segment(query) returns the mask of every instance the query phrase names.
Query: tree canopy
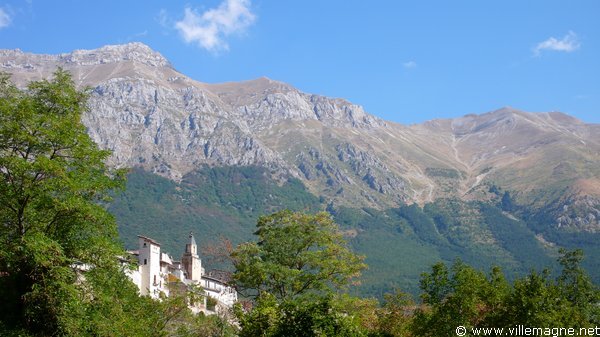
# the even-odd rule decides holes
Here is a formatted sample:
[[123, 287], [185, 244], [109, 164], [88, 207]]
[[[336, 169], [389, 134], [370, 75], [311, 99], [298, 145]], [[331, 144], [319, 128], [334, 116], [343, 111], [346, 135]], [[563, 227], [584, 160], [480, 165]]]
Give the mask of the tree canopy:
[[110, 152], [99, 149], [87, 134], [80, 117], [86, 112], [88, 95], [86, 91], [77, 89], [70, 75], [62, 70], [57, 70], [52, 79], [32, 82], [24, 89], [17, 88], [6, 74], [0, 74], [0, 296], [0, 332], [22, 336], [73, 336], [84, 335], [107, 336], [142, 336], [162, 334], [154, 323], [160, 321], [161, 306], [153, 301], [139, 297], [137, 289], [125, 274], [119, 259], [125, 254], [118, 240], [116, 223], [103, 205], [112, 190], [122, 185], [122, 171], [108, 169], [104, 163]]
[[584, 253], [580, 250], [568, 251], [561, 248], [559, 261], [563, 271], [553, 280], [549, 270], [533, 271], [526, 275], [515, 280], [512, 285], [506, 281], [500, 268], [494, 267], [488, 275], [458, 261], [449, 268], [441, 263], [434, 265], [430, 273], [423, 273], [421, 284], [423, 305], [416, 310], [411, 326], [413, 334], [419, 336], [455, 336], [455, 327], [462, 326], [468, 328], [511, 328], [518, 324], [528, 327], [542, 328], [559, 326], [567, 328], [587, 328], [597, 326], [600, 322], [600, 291], [593, 283], [580, 265]]
[[[236, 286], [245, 294], [255, 299], [254, 306], [249, 312], [238, 310], [241, 328], [240, 336], [310, 336], [315, 334], [326, 336], [357, 336], [358, 326], [346, 309], [339, 306], [340, 298], [336, 295], [354, 280], [365, 267], [361, 257], [353, 253], [347, 246], [341, 232], [328, 214], [323, 212], [315, 214], [296, 213], [285, 210], [258, 219], [256, 233], [258, 241], [239, 245], [232, 254], [233, 261], [236, 270], [233, 276]], [[346, 300], [350, 304], [358, 299]]]
[[[232, 325], [219, 316], [192, 315], [187, 306], [191, 299], [189, 293], [157, 301], [139, 295], [137, 289], [124, 272], [127, 267], [118, 260], [126, 254], [119, 244], [115, 220], [104, 208], [111, 191], [122, 186], [123, 173], [105, 166], [104, 162], [111, 153], [99, 149], [86, 133], [81, 117], [86, 111], [87, 92], [77, 89], [68, 73], [58, 69], [53, 79], [33, 82], [24, 89], [17, 88], [5, 73], [0, 76], [0, 333], [9, 336], [233, 336], [432, 336], [454, 336], [456, 327], [513, 327], [517, 324], [535, 327], [557, 326], [587, 328], [600, 325], [600, 291], [581, 266], [584, 252], [560, 250], [559, 262], [563, 269], [554, 279], [549, 271], [533, 271], [509, 284], [500, 268], [494, 266], [487, 274], [458, 261], [451, 266], [439, 263], [421, 277], [421, 304], [416, 304], [402, 292], [386, 296], [382, 307], [373, 299], [356, 298], [344, 293], [366, 267], [362, 258], [350, 250], [339, 228], [328, 213], [309, 214], [298, 212], [282, 211], [257, 219], [257, 241], [240, 244], [231, 254], [235, 270], [233, 280], [238, 289], [253, 301], [251, 308], [236, 307], [237, 325]], [[414, 216], [414, 209], [405, 208], [405, 216]]]
[[236, 270], [234, 279], [239, 289], [247, 295], [255, 297], [267, 292], [280, 300], [291, 299], [308, 293], [312, 294], [328, 292], [348, 285], [366, 266], [362, 261], [362, 257], [355, 254], [348, 248], [341, 233], [329, 214], [324, 212], [314, 214], [296, 213], [286, 210], [260, 217], [257, 222], [257, 230], [258, 242], [242, 243], [232, 254]]

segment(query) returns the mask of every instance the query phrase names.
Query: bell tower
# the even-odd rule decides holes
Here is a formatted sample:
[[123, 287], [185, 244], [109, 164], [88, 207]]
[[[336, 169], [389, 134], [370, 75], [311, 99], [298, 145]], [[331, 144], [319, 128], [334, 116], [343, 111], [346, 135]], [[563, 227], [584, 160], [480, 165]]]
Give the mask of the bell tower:
[[190, 232], [189, 239], [189, 243], [186, 244], [185, 251], [182, 257], [182, 263], [188, 279], [200, 282], [202, 275], [201, 261], [197, 253], [197, 246], [192, 232]]

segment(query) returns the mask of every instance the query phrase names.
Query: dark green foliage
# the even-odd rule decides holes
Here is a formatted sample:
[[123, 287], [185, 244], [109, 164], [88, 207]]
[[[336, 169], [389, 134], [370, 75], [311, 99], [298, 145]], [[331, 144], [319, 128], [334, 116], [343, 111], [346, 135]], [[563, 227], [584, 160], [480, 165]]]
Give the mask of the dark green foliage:
[[300, 303], [288, 302], [283, 305], [280, 321], [273, 336], [289, 337], [296, 336], [309, 336], [353, 337], [366, 336], [362, 329], [353, 322], [351, 317], [347, 316], [344, 311], [336, 309], [332, 299], [327, 298], [312, 302]]
[[500, 206], [503, 211], [511, 212], [515, 210], [515, 208], [516, 208], [512, 199], [509, 192], [507, 191], [506, 190], [501, 199], [501, 203]]
[[410, 330], [413, 318], [410, 311], [415, 307], [415, 303], [409, 295], [401, 291], [397, 290], [392, 293], [389, 293], [384, 296], [384, 304], [376, 311], [377, 317], [377, 324], [375, 329], [371, 329], [371, 332], [369, 336], [390, 337], [403, 337], [410, 336]]
[[466, 328], [467, 335], [471, 335], [471, 329], [500, 328], [507, 334], [518, 325], [543, 329], [556, 327], [573, 328], [577, 331], [581, 328], [594, 328], [599, 324], [600, 312], [598, 305], [600, 289], [592, 284], [590, 278], [580, 266], [583, 257], [581, 251], [563, 251], [559, 259], [563, 271], [554, 279], [548, 269], [541, 272], [533, 271], [510, 284], [499, 267], [494, 267], [486, 274], [457, 260], [449, 267], [443, 263], [436, 263], [428, 273], [424, 273], [421, 278], [421, 304], [417, 305], [405, 293], [386, 294], [384, 305], [378, 306], [373, 301], [343, 296], [305, 296], [282, 301], [265, 291], [258, 297], [252, 310], [244, 312], [239, 306], [236, 313], [240, 319], [240, 336], [360, 336], [380, 337], [433, 336], [456, 336], [456, 328], [461, 326]]
[[531, 230], [537, 234], [543, 236], [546, 241], [553, 243], [560, 247], [573, 250], [578, 249], [582, 249], [590, 257], [582, 262], [582, 266], [589, 272], [594, 282], [600, 283], [600, 244], [600, 233], [586, 232], [582, 232], [556, 227], [556, 220], [557, 215], [563, 208], [564, 204], [559, 199], [539, 209], [517, 206], [515, 213], [519, 215]]
[[347, 310], [338, 306], [335, 294], [346, 288], [365, 266], [361, 258], [349, 250], [338, 228], [328, 213], [323, 212], [312, 215], [285, 210], [258, 219], [256, 233], [259, 241], [239, 245], [232, 254], [235, 270], [233, 278], [237, 288], [247, 295], [255, 299], [253, 308], [247, 312], [238, 307], [237, 314], [241, 326], [240, 336], [362, 336], [362, 330], [359, 324]]
[[508, 284], [499, 268], [495, 267], [488, 276], [458, 261], [449, 269], [443, 264], [438, 264], [433, 267], [431, 273], [424, 274], [421, 280], [423, 306], [416, 311], [412, 323], [412, 333], [417, 336], [456, 336], [455, 327], [464, 326], [469, 332], [471, 328], [503, 328], [507, 330], [518, 325], [529, 327], [561, 327], [584, 328], [597, 326], [600, 310], [598, 303], [600, 290], [592, 284], [589, 277], [580, 266], [582, 256], [581, 251], [562, 251], [559, 261], [563, 268], [561, 275], [555, 279], [551, 279], [549, 271], [538, 272], [534, 271], [523, 277], [517, 279], [512, 287]]
[[76, 265], [89, 266], [108, 271], [118, 268], [116, 257], [120, 252], [114, 219], [99, 205], [109, 190], [118, 186], [120, 181], [118, 172], [109, 172], [102, 163], [109, 153], [98, 149], [89, 137], [79, 119], [85, 110], [87, 95], [77, 90], [69, 74], [59, 69], [51, 81], [32, 82], [24, 92], [16, 89], [4, 75], [0, 76], [0, 170], [2, 177], [0, 184], [0, 218], [3, 225], [0, 229], [0, 319], [11, 328], [24, 329], [35, 335], [77, 334], [88, 329], [85, 320], [87, 308], [81, 300], [98, 293], [95, 289], [101, 287], [97, 277], [90, 275], [87, 288], [77, 281], [81, 277]]
[[363, 273], [360, 286], [353, 290], [354, 294], [362, 296], [373, 296], [382, 300], [384, 295], [392, 289], [401, 288], [414, 294], [418, 293], [418, 277], [426, 268], [442, 258], [435, 246], [420, 240], [413, 232], [409, 223], [394, 210], [384, 212], [372, 209], [360, 209], [339, 207], [334, 213], [334, 220], [340, 224], [343, 230], [356, 231], [356, 235], [349, 235], [347, 239], [351, 246], [366, 257], [365, 261], [369, 267], [368, 271]]
[[139, 169], [133, 169], [128, 175], [127, 189], [122, 193], [117, 195], [109, 208], [118, 220], [120, 233], [127, 247], [133, 248], [137, 243], [136, 236], [141, 234], [158, 239], [161, 243], [164, 250], [176, 256], [180, 253], [189, 232], [194, 231], [201, 246], [213, 241], [220, 236], [224, 236], [237, 243], [249, 239], [257, 218], [261, 215], [281, 209], [304, 210], [317, 211], [319, 207], [318, 199], [308, 192], [297, 179], [289, 179], [279, 184], [270, 178], [269, 172], [261, 167], [205, 167], [184, 177], [180, 184]]
[[250, 312], [239, 315], [241, 328], [239, 336], [244, 337], [266, 336], [271, 337], [311, 337], [315, 336], [332, 337], [356, 337], [367, 336], [367, 331], [355, 318], [352, 313], [340, 307], [340, 303], [332, 297], [318, 297], [311, 299], [306, 298], [287, 301], [279, 304], [271, 297], [265, 295], [256, 302], [255, 306]]
[[205, 168], [187, 175], [183, 178], [182, 185], [194, 188], [203, 187], [201, 195], [197, 195], [198, 199], [210, 204], [225, 205], [243, 212], [249, 212], [254, 215], [260, 215], [273, 212], [287, 206], [296, 208], [315, 206], [318, 202], [312, 194], [306, 192], [305, 187], [298, 179], [290, 178], [280, 184], [273, 181], [270, 174], [266, 169], [254, 166], [239, 167], [229, 166], [230, 167]]
[[400, 216], [406, 219], [411, 226], [418, 237], [422, 240], [429, 243], [440, 246], [444, 246], [448, 243], [443, 236], [439, 233], [434, 221], [428, 214], [424, 213], [422, 208], [415, 204], [400, 207], [397, 211]]
[[259, 241], [239, 245], [232, 254], [235, 270], [233, 279], [237, 288], [248, 296], [258, 297], [265, 292], [270, 294], [280, 301], [285, 301], [305, 296], [321, 296], [346, 287], [367, 266], [362, 263], [363, 257], [358, 256], [349, 249], [338, 228], [328, 213], [322, 212], [315, 214], [295, 213], [285, 210], [258, 219], [256, 233]]
[[443, 264], [434, 265], [431, 273], [423, 275], [421, 281], [422, 299], [427, 309], [417, 310], [413, 324], [413, 330], [416, 336], [455, 336], [455, 327], [460, 326], [472, 326], [473, 322], [480, 322], [486, 313], [483, 309], [488, 307], [488, 296], [494, 290], [486, 276], [482, 273], [460, 262], [456, 262], [450, 270]]
[[162, 326], [157, 325], [161, 320], [165, 310], [164, 304], [159, 303], [147, 297], [139, 297], [137, 288], [122, 271], [120, 267], [109, 269], [92, 268], [85, 275], [86, 281], [93, 281], [85, 284], [92, 287], [90, 292], [94, 294], [79, 304], [85, 312], [80, 318], [85, 325], [85, 334], [97, 336], [131, 336], [164, 335]]
[[552, 264], [552, 260], [536, 238], [534, 233], [521, 221], [507, 217], [497, 208], [485, 203], [480, 203], [480, 209], [485, 222], [492, 231], [502, 247], [515, 256], [522, 266], [524, 271], [528, 268], [540, 268]]
[[[362, 275], [361, 286], [352, 291], [363, 296], [374, 296], [382, 300], [384, 293], [398, 287], [417, 295], [419, 275], [437, 261], [450, 262], [458, 258], [471, 265], [482, 269], [494, 264], [501, 266], [510, 280], [525, 274], [532, 268], [552, 265], [557, 250], [542, 246], [536, 238], [537, 230], [532, 227], [530, 218], [521, 218], [520, 207], [513, 202], [515, 212], [503, 212], [496, 204], [500, 205], [500, 200], [487, 203], [467, 202], [456, 199], [441, 199], [421, 207], [414, 205], [386, 210], [329, 206], [328, 210], [344, 232], [349, 243], [359, 253], [365, 255], [370, 270]], [[141, 234], [157, 238], [165, 250], [177, 257], [190, 230], [194, 231], [202, 248], [224, 235], [235, 243], [250, 239], [256, 219], [262, 214], [284, 208], [315, 211], [322, 207], [319, 200], [308, 192], [298, 180], [292, 179], [278, 183], [272, 179], [266, 170], [255, 167], [205, 167], [185, 177], [180, 184], [136, 168], [130, 172], [126, 191], [116, 197], [109, 209], [119, 221], [121, 234], [127, 246], [133, 248], [136, 244], [136, 235]], [[570, 233], [547, 232], [543, 235], [548, 240], [569, 248], [584, 247], [591, 258], [583, 262], [596, 281], [600, 279], [600, 258], [600, 249], [597, 243], [600, 238], [600, 234], [585, 235]], [[489, 237], [481, 241], [482, 235]]]
[[[531, 268], [536, 268], [552, 264], [549, 254], [536, 239], [534, 233], [526, 227], [524, 223], [505, 214], [492, 204], [473, 202], [466, 202], [454, 199], [441, 199], [433, 203], [425, 205], [422, 209], [415, 205], [401, 207], [397, 212], [412, 228], [420, 240], [430, 243], [444, 261], [449, 262], [458, 258], [478, 268], [486, 268], [490, 265], [496, 264], [509, 271], [509, 279], [527, 272]], [[493, 243], [477, 243], [483, 235], [488, 235]], [[481, 234], [472, 232], [477, 229]]]
[[[206, 316], [202, 313], [194, 314], [187, 308], [187, 303], [191, 301], [200, 300], [198, 296], [193, 292], [181, 293], [167, 298], [163, 298], [161, 302], [153, 301], [147, 298], [155, 309], [141, 314], [147, 316], [149, 327], [148, 332], [142, 336], [160, 336], [195, 337], [200, 336], [205, 337], [232, 337], [237, 336], [237, 328], [232, 325], [228, 320], [229, 313]], [[112, 336], [119, 336], [118, 333]]]
[[489, 192], [494, 194], [498, 196], [499, 196], [501, 192], [500, 191], [499, 187], [497, 186], [492, 184], [489, 188], [488, 191]]
[[552, 326], [552, 324], [563, 326], [568, 326], [572, 323], [568, 316], [569, 304], [566, 298], [560, 296], [559, 289], [552, 284], [549, 276], [549, 272], [546, 271], [541, 273], [533, 272], [521, 279], [516, 280], [514, 286], [514, 290], [507, 300], [507, 304], [505, 312], [505, 324], [509, 324], [513, 321], [526, 326], [541, 327]]
[[102, 205], [107, 201], [109, 192], [121, 185], [122, 172], [108, 170], [103, 163], [110, 152], [99, 150], [89, 137], [79, 119], [86, 108], [86, 93], [77, 90], [69, 74], [59, 69], [50, 81], [31, 82], [25, 91], [17, 90], [5, 75], [0, 75], [0, 237], [0, 335], [8, 336], [166, 336], [172, 333], [174, 321], [178, 320], [198, 331], [207, 325], [194, 325], [196, 321], [187, 307], [187, 295], [159, 302], [138, 295], [138, 289], [125, 274], [119, 258], [127, 255], [120, 246], [115, 220]]
[[582, 267], [582, 262], [584, 257], [582, 250], [578, 250], [568, 251], [561, 248], [559, 262], [562, 268], [562, 272], [556, 281], [561, 292], [561, 297], [565, 298], [573, 305], [576, 315], [571, 318], [573, 323], [578, 323], [580, 327], [586, 327], [586, 322], [592, 322], [596, 323], [600, 322], [600, 309], [597, 304], [600, 303], [600, 293], [597, 286], [593, 284], [590, 278]]
[[437, 250], [444, 261], [451, 261], [457, 258], [461, 258], [470, 264], [480, 267], [486, 266], [498, 254], [485, 251], [486, 247], [476, 244], [473, 239], [472, 228], [468, 227], [477, 215], [474, 211], [474, 204], [452, 199], [442, 199], [421, 208], [416, 205], [404, 206], [398, 210], [398, 214], [409, 223], [417, 237], [421, 240], [429, 243]]

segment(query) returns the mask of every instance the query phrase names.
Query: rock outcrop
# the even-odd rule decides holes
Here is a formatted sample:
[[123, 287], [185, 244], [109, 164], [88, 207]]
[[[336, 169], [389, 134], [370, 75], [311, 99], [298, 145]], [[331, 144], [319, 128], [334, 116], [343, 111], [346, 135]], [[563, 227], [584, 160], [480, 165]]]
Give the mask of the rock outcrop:
[[[387, 122], [365, 112], [363, 108], [345, 100], [304, 93], [287, 84], [265, 78], [242, 82], [211, 84], [195, 81], [176, 71], [163, 56], [139, 42], [57, 55], [37, 55], [15, 50], [0, 50], [0, 70], [11, 73], [17, 83], [24, 86], [29, 81], [49, 77], [58, 66], [70, 71], [78, 85], [91, 87], [89, 111], [83, 119], [92, 137], [102, 148], [114, 151], [109, 164], [119, 167], [139, 166], [175, 180], [203, 165], [260, 165], [279, 176], [293, 176], [303, 180], [312, 192], [336, 203], [382, 207], [415, 202], [421, 203], [447, 196], [478, 200], [489, 183], [501, 186], [523, 198], [542, 189], [566, 190], [582, 178], [594, 183], [600, 182], [600, 126], [587, 124], [562, 113], [529, 113], [507, 108], [480, 115], [469, 115], [451, 120], [437, 120], [410, 126]], [[575, 222], [583, 230], [596, 230], [599, 216], [592, 211], [579, 220], [557, 213], [557, 225], [568, 226]], [[592, 191], [586, 195], [598, 199], [600, 192]]]

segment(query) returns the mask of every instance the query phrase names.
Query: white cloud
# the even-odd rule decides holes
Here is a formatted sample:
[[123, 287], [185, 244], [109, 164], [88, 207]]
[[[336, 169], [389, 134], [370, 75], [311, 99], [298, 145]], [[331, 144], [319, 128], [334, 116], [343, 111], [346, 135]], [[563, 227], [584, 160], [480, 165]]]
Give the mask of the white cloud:
[[414, 61], [407, 61], [402, 64], [404, 68], [409, 69], [415, 68], [417, 67], [417, 63]]
[[544, 41], [539, 43], [535, 46], [533, 50], [534, 56], [540, 56], [542, 51], [546, 50], [555, 51], [568, 52], [566, 53], [572, 52], [580, 48], [580, 44], [579, 40], [575, 32], [569, 31], [567, 35], [566, 35], [560, 40], [554, 37], [550, 37], [550, 38]]
[[165, 9], [160, 9], [160, 10], [156, 18], [154, 19], [164, 28], [170, 28], [169, 20], [167, 12]]
[[183, 20], [176, 22], [175, 27], [183, 38], [188, 43], [196, 43], [201, 47], [210, 51], [215, 52], [222, 50], [228, 50], [228, 45], [224, 38], [235, 33], [242, 33], [255, 21], [256, 17], [250, 10], [250, 0], [225, 0], [217, 7], [200, 13], [190, 8], [186, 8]]
[[0, 8], [0, 29], [6, 27], [10, 25], [12, 20], [11, 19], [10, 15], [2, 8]]

